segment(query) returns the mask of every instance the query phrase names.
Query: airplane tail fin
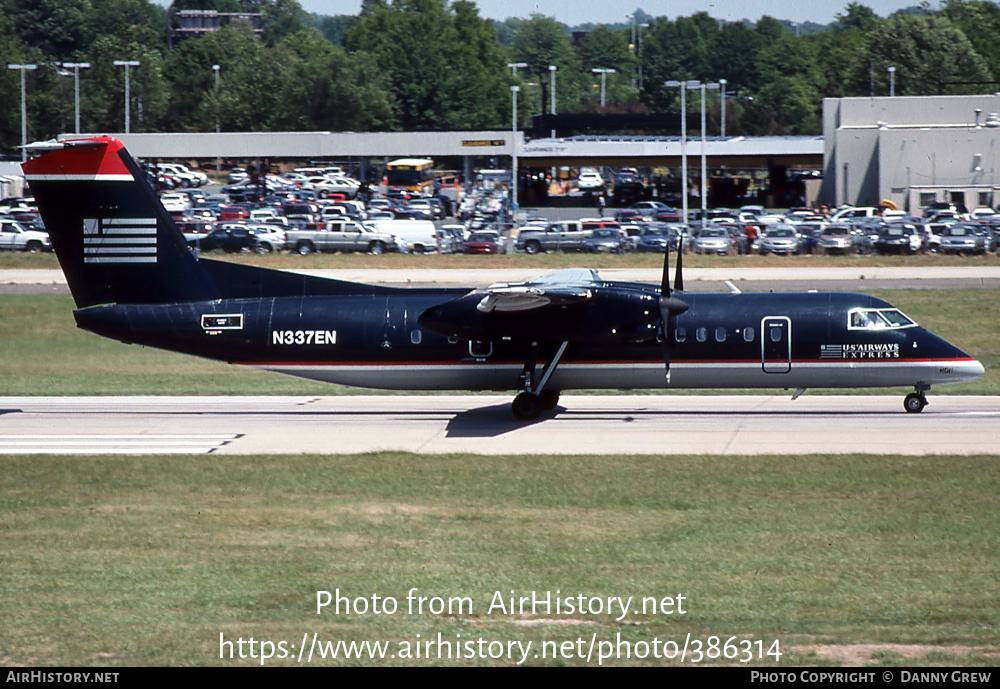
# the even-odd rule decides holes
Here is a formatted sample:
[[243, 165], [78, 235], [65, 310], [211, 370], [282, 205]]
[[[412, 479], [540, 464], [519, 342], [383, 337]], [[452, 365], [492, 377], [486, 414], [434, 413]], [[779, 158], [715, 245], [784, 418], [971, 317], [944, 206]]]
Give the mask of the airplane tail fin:
[[207, 270], [189, 250], [183, 236], [146, 180], [143, 172], [117, 139], [108, 136], [90, 139], [54, 141], [29, 146], [29, 152], [40, 155], [26, 162], [22, 166], [78, 308], [111, 303], [167, 303], [210, 300], [222, 297]]

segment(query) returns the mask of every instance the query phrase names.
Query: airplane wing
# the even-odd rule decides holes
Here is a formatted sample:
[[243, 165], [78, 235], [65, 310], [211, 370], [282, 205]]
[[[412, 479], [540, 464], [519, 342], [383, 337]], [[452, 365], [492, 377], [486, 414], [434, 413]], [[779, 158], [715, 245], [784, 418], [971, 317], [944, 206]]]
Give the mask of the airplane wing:
[[639, 341], [654, 337], [660, 313], [657, 304], [660, 291], [653, 286], [648, 290], [631, 289], [617, 290], [608, 288], [595, 271], [586, 269], [567, 269], [553, 272], [524, 283], [500, 283], [476, 290], [425, 310], [418, 319], [422, 326], [438, 334], [469, 339], [527, 339], [531, 340], [587, 342], [628, 340]]

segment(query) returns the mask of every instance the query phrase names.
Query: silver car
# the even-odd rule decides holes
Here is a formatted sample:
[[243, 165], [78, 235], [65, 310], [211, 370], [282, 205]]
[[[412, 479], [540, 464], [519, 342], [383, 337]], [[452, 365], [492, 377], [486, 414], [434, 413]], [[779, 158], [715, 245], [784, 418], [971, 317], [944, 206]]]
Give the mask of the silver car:
[[729, 254], [732, 247], [732, 241], [729, 232], [725, 228], [717, 227], [707, 227], [700, 230], [694, 239], [692, 244], [691, 251], [696, 254], [706, 254], [710, 253], [714, 254], [725, 255]]
[[770, 253], [791, 255], [801, 253], [802, 244], [800, 236], [794, 227], [786, 224], [782, 225], [773, 225], [767, 229], [760, 243], [760, 254], [766, 254]]

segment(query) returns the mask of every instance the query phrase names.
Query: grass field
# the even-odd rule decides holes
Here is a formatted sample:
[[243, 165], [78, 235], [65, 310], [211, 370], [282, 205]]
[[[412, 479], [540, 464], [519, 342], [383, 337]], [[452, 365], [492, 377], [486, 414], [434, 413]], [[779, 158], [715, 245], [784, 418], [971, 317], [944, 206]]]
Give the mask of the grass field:
[[[358, 456], [0, 458], [0, 523], [4, 544], [0, 582], [0, 662], [4, 665], [146, 665], [257, 664], [260, 660], [220, 658], [220, 640], [287, 641], [295, 655], [305, 633], [326, 641], [382, 641], [399, 654], [405, 642], [434, 639], [532, 642], [533, 653], [549, 642], [624, 641], [635, 644], [717, 637], [762, 642], [765, 654], [779, 641], [780, 661], [751, 649], [751, 666], [848, 664], [996, 666], [1000, 657], [1000, 546], [997, 457], [757, 457], [753, 458], [519, 457], [445, 457], [381, 454]], [[497, 592], [506, 597], [558, 591], [560, 597], [635, 597], [628, 615], [488, 610]], [[337, 591], [347, 598], [393, 597], [399, 605], [396, 614], [316, 614], [317, 591]], [[313, 660], [337, 665], [514, 664], [505, 648], [503, 658]], [[468, 597], [468, 605], [440, 614], [407, 614], [407, 593], [413, 588], [428, 598]], [[675, 597], [674, 614], [635, 613], [642, 597]], [[609, 658], [607, 664], [678, 665], [680, 660]], [[529, 657], [530, 664], [584, 665], [574, 657]]]
[[[754, 669], [793, 665], [990, 666], [1000, 665], [1000, 476], [996, 457], [506, 457], [377, 454], [360, 456], [0, 457], [0, 665], [9, 666], [256, 665], [260, 659], [240, 658], [239, 639], [285, 643], [266, 664], [293, 664], [303, 640], [387, 643], [385, 659], [314, 657], [313, 665], [514, 665], [529, 642], [527, 665], [596, 665], [599, 653], [612, 652], [605, 665], [681, 665], [681, 660], [653, 656], [691, 639], [686, 665], [701, 641], [702, 662], [736, 665], [749, 654]], [[340, 394], [352, 391], [112, 342], [74, 328], [71, 298], [61, 295], [0, 295], [0, 395], [147, 394]], [[894, 290], [875, 293], [982, 360], [988, 371], [978, 382], [934, 389], [933, 393], [1000, 394], [1000, 294], [994, 290]], [[512, 593], [588, 600], [634, 597], [628, 614], [489, 610], [497, 593], [508, 601]], [[316, 614], [317, 591], [337, 591], [351, 599], [397, 601], [395, 614]], [[408, 614], [407, 594], [413, 588], [430, 599], [468, 599], [450, 612]], [[673, 615], [637, 610], [643, 598], [660, 600], [674, 597]], [[732, 640], [733, 659], [705, 657]]]
[[[239, 368], [187, 356], [117, 343], [76, 329], [72, 314], [72, 299], [64, 295], [0, 295], [0, 342], [4, 343], [5, 354], [0, 359], [0, 396], [39, 395], [196, 394], [351, 394], [358, 390], [329, 385]], [[986, 368], [985, 376], [967, 384], [936, 387], [931, 394], [1000, 394], [1000, 290], [874, 290], [870, 292], [887, 300], [921, 323], [981, 360]]]

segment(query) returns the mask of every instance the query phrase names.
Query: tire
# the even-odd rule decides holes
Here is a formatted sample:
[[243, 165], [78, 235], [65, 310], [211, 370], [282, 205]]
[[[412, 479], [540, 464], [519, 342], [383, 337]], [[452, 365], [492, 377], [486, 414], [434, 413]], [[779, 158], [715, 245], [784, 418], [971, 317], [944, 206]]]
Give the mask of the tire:
[[513, 415], [519, 420], [528, 421], [536, 419], [542, 410], [542, 404], [537, 395], [526, 392], [522, 392], [516, 396], [512, 403], [511, 407]]
[[560, 391], [556, 390], [544, 390], [539, 397], [540, 404], [543, 409], [548, 410], [554, 409], [558, 404], [560, 397]]
[[534, 240], [530, 240], [525, 245], [525, 252], [528, 254], [534, 255], [541, 252], [541, 246], [539, 242]]
[[384, 253], [385, 249], [385, 245], [380, 241], [372, 242], [369, 248], [369, 252], [373, 255], [380, 255]]
[[256, 253], [261, 254], [268, 254], [272, 252], [274, 248], [270, 244], [266, 243], [259, 243], [256, 248]]
[[914, 392], [907, 395], [904, 400], [904, 408], [909, 413], [920, 413], [926, 405], [927, 401], [923, 394]]
[[296, 246], [296, 250], [298, 254], [303, 255], [307, 255], [315, 252], [315, 247], [312, 242], [306, 241], [302, 241]]
[[39, 241], [33, 240], [27, 243], [26, 247], [26, 251], [32, 253], [38, 253], [43, 249], [42, 245]]

